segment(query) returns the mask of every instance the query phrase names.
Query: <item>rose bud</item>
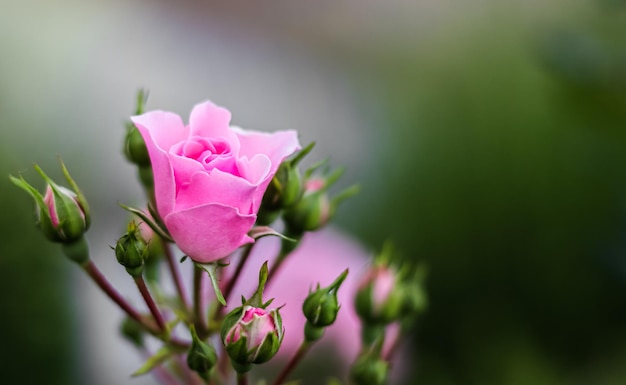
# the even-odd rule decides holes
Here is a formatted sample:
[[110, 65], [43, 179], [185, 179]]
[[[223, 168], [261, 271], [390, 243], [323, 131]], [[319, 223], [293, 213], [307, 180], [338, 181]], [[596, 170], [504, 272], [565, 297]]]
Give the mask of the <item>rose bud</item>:
[[387, 381], [389, 369], [389, 364], [371, 352], [365, 354], [360, 356], [351, 368], [350, 373], [351, 384], [356, 385], [384, 385]]
[[197, 372], [204, 380], [209, 380], [211, 371], [217, 362], [218, 358], [214, 347], [199, 339], [193, 326], [190, 328], [192, 337], [192, 345], [187, 355], [187, 363], [189, 368]]
[[310, 175], [316, 168], [307, 171], [304, 194], [301, 199], [292, 207], [286, 210], [283, 217], [287, 227], [287, 233], [297, 236], [309, 231], [314, 231], [326, 225], [334, 215], [339, 204], [344, 200], [354, 195], [358, 192], [358, 186], [353, 186], [346, 189], [332, 198], [329, 195], [328, 188], [336, 182], [343, 172], [343, 169], [338, 169], [328, 175], [312, 177]]
[[81, 239], [89, 227], [90, 223], [89, 209], [86, 200], [69, 174], [63, 163], [61, 164], [64, 176], [74, 191], [57, 185], [37, 165], [33, 166], [47, 183], [46, 192], [43, 197], [36, 188], [30, 185], [20, 176], [20, 178], [10, 177], [13, 183], [27, 192], [34, 198], [38, 208], [37, 217], [38, 226], [50, 241], [67, 244], [71, 244]]
[[149, 255], [149, 249], [147, 243], [142, 236], [138, 227], [134, 221], [130, 221], [127, 232], [117, 242], [115, 249], [115, 254], [118, 262], [125, 267], [127, 272], [134, 277], [140, 276], [143, 272], [145, 261]]
[[396, 272], [392, 268], [382, 265], [374, 265], [364, 276], [359, 283], [355, 300], [355, 305], [357, 313], [364, 322], [371, 324], [385, 325], [397, 320], [402, 316], [405, 297], [405, 292], [404, 285], [398, 280]]
[[124, 144], [124, 154], [129, 161], [139, 166], [150, 166], [150, 160], [147, 148], [140, 132], [134, 125], [128, 123]]
[[284, 334], [281, 317], [278, 309], [267, 311], [263, 308], [246, 305], [235, 309], [227, 315], [222, 326], [221, 337], [227, 352], [236, 370], [241, 373], [247, 372], [252, 364], [258, 364], [266, 362], [274, 356], [280, 347]]
[[315, 341], [322, 337], [324, 328], [333, 324], [337, 317], [340, 308], [337, 297], [337, 291], [347, 276], [348, 270], [346, 269], [332, 284], [325, 288], [320, 288], [319, 283], [315, 291], [311, 291], [305, 300], [302, 309], [307, 321], [305, 328], [305, 339], [308, 341]]

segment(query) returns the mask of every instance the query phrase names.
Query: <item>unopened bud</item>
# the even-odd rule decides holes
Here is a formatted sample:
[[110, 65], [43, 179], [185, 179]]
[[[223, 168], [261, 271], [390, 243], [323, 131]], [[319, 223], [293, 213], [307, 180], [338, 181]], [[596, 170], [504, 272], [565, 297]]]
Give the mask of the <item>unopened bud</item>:
[[389, 364], [375, 355], [370, 353], [365, 353], [367, 354], [361, 355], [353, 365], [350, 371], [350, 375], [351, 383], [355, 385], [382, 385], [386, 384], [389, 370]]
[[221, 337], [227, 352], [232, 361], [236, 370], [241, 373], [250, 370], [250, 364], [259, 364], [269, 361], [276, 353], [281, 345], [284, 334], [281, 317], [278, 309], [267, 311], [262, 308], [244, 305], [235, 309], [227, 315], [222, 326]]
[[194, 327], [191, 327], [192, 341], [192, 345], [187, 355], [187, 363], [189, 368], [197, 372], [204, 380], [209, 380], [211, 371], [216, 365], [218, 358], [214, 347], [199, 339]]
[[129, 161], [141, 167], [145, 166], [149, 167], [151, 164], [147, 148], [145, 142], [138, 129], [133, 124], [127, 124], [127, 131], [124, 144], [124, 154]]
[[36, 201], [38, 225], [46, 237], [52, 241], [66, 244], [70, 244], [81, 239], [89, 227], [90, 223], [90, 217], [88, 205], [83, 195], [62, 162], [61, 164], [64, 176], [74, 191], [59, 186], [47, 176], [39, 166], [35, 165], [37, 171], [47, 183], [46, 191], [43, 197], [39, 191], [29, 184], [20, 175], [20, 178], [10, 177], [11, 181], [31, 195]]
[[142, 274], [144, 267], [144, 263], [149, 254], [149, 249], [146, 242], [143, 238], [139, 229], [135, 222], [131, 221], [128, 226], [128, 231], [117, 242], [115, 249], [115, 254], [118, 261], [121, 265], [125, 267], [127, 271], [131, 276], [136, 277]]
[[378, 265], [372, 267], [366, 274], [359, 283], [355, 300], [356, 309], [358, 316], [367, 323], [376, 324], [387, 324], [399, 319], [402, 315], [405, 297], [405, 290], [403, 285], [398, 281], [396, 272], [392, 268], [382, 265]]
[[332, 284], [325, 288], [320, 288], [319, 283], [316, 290], [310, 292], [303, 304], [303, 312], [307, 320], [307, 323], [317, 328], [330, 326], [335, 322], [340, 308], [337, 297], [337, 292], [347, 275], [349, 270], [345, 270]]

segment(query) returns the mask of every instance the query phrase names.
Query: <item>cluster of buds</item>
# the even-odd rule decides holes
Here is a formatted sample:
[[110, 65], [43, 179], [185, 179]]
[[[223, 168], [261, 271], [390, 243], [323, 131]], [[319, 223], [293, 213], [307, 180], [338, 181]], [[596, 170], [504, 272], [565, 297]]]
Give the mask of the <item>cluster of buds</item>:
[[[271, 224], [282, 214], [286, 234], [293, 239], [299, 240], [305, 232], [315, 231], [325, 226], [333, 217], [340, 203], [346, 199], [356, 194], [359, 190], [358, 186], [351, 186], [331, 198], [329, 188], [337, 182], [343, 173], [344, 169], [329, 170], [325, 161], [320, 162], [307, 169], [303, 176], [300, 171], [298, 165], [307, 154], [312, 150], [314, 143], [311, 144], [296, 154], [293, 158], [282, 163], [265, 192], [257, 220], [257, 224], [263, 226]], [[283, 244], [285, 254], [294, 250], [297, 244], [287, 242]]]
[[373, 264], [359, 282], [355, 299], [355, 309], [362, 323], [362, 348], [361, 353], [351, 368], [351, 379], [355, 385], [381, 385], [386, 383], [389, 365], [383, 355], [383, 349], [386, 327], [393, 323], [398, 323], [402, 326], [411, 325], [415, 317], [426, 308], [427, 302], [422, 283], [424, 279], [425, 273], [423, 268], [414, 269], [411, 273], [409, 268], [405, 267], [398, 270], [390, 263], [391, 255], [391, 249], [388, 245], [376, 258]]

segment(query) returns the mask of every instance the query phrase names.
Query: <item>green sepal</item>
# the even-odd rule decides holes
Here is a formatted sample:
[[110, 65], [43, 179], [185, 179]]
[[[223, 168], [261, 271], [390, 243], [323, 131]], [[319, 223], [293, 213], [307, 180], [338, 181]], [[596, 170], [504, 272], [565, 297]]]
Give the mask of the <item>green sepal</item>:
[[152, 217], [141, 210], [127, 206], [121, 203], [118, 203], [120, 207], [136, 215], [142, 219], [155, 233], [165, 240], [169, 242], [174, 242], [173, 240], [165, 228], [158, 224]]
[[220, 304], [226, 307], [227, 305], [226, 301], [220, 289], [219, 284], [217, 280], [217, 276], [216, 271], [219, 266], [216, 263], [202, 264], [195, 262], [194, 263], [195, 266], [207, 272], [209, 276], [212, 287], [215, 293], [216, 297]]
[[268, 276], [268, 261], [265, 261], [261, 268], [259, 272], [259, 282], [256, 290], [250, 298], [243, 303], [246, 305], [264, 309], [272, 302], [270, 301], [264, 304], [262, 298], [263, 293]]
[[85, 220], [85, 231], [89, 228], [91, 223], [91, 219], [89, 206], [86, 199], [84, 195], [76, 183], [71, 176], [63, 161], [59, 157], [59, 161], [61, 165], [62, 171], [66, 180], [76, 194], [77, 195], [76, 199], [78, 202], [84, 214]]
[[272, 333], [268, 333], [263, 341], [259, 347], [257, 347], [252, 363], [257, 364], [261, 364], [266, 362], [273, 358], [280, 346], [281, 342], [276, 334]]
[[268, 236], [276, 236], [283, 240], [290, 242], [297, 242], [297, 240], [280, 233], [268, 226], [254, 226], [248, 233], [248, 235], [255, 240]]
[[247, 337], [242, 337], [234, 343], [230, 343], [225, 346], [226, 351], [229, 357], [231, 358], [234, 369], [239, 373], [244, 373], [250, 370], [252, 364], [248, 361], [249, 353], [247, 349]]

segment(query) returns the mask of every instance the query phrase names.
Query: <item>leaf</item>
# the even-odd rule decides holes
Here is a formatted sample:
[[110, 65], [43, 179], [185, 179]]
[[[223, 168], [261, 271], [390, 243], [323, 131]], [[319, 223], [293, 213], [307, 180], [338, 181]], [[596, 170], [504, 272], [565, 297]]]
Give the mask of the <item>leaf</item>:
[[217, 280], [217, 276], [216, 272], [217, 266], [214, 264], [205, 264], [195, 263], [195, 266], [207, 272], [209, 276], [211, 283], [217, 299], [225, 308], [227, 305], [226, 301], [219, 287], [219, 284]]
[[276, 236], [282, 239], [292, 242], [297, 242], [297, 240], [286, 236], [280, 233], [268, 226], [255, 226], [247, 233], [250, 237], [256, 240], [263, 237], [268, 236]]
[[122, 208], [138, 216], [157, 234], [162, 238], [170, 242], [173, 242], [173, 240], [169, 234], [160, 226], [147, 214], [141, 210], [124, 205], [125, 204], [118, 203]]
[[171, 349], [167, 346], [164, 346], [152, 356], [138, 369], [130, 376], [135, 377], [140, 376], [150, 372], [150, 371], [164, 362], [169, 358], [177, 353], [175, 350]]

